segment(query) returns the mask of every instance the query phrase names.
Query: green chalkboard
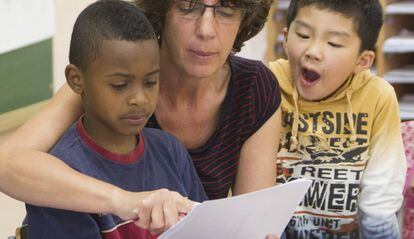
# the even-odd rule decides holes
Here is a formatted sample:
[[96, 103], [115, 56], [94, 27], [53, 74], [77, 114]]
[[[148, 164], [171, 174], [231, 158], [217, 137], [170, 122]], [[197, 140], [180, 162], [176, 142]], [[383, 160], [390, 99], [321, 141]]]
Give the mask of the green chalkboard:
[[16, 109], [36, 103], [51, 97], [53, 93], [52, 88], [52, 40], [49, 39], [44, 41], [21, 48], [4, 54], [0, 54], [0, 114]]

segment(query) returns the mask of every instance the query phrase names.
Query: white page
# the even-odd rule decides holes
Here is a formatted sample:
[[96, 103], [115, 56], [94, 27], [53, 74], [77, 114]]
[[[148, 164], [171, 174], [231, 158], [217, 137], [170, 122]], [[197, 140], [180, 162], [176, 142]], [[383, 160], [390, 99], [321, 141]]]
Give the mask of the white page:
[[280, 236], [293, 214], [296, 207], [299, 205], [312, 182], [311, 180], [303, 179], [299, 179], [288, 183], [254, 192], [238, 196], [222, 199], [206, 201], [197, 206], [184, 218], [178, 223], [164, 233], [160, 235], [159, 239], [231, 239], [264, 239], [267, 234], [274, 234]]

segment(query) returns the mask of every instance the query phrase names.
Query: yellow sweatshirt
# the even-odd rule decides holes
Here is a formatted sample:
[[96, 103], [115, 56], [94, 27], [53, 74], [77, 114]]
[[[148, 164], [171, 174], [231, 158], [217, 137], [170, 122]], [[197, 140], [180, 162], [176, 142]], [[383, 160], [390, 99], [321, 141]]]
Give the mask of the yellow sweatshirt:
[[[369, 70], [350, 76], [345, 83], [334, 95], [323, 101], [307, 101], [299, 96], [292, 80], [288, 61], [281, 59], [269, 64], [279, 83], [282, 91], [282, 124], [280, 149], [278, 155], [278, 183], [283, 183], [299, 178], [313, 179], [313, 184], [296, 211], [286, 230], [287, 238], [358, 238], [362, 235], [392, 235], [386, 233], [399, 233], [395, 221], [395, 213], [402, 204], [402, 193], [406, 170], [406, 163], [401, 136], [398, 102], [393, 88], [384, 80], [371, 74]], [[376, 234], [368, 230], [382, 230], [381, 234]]]

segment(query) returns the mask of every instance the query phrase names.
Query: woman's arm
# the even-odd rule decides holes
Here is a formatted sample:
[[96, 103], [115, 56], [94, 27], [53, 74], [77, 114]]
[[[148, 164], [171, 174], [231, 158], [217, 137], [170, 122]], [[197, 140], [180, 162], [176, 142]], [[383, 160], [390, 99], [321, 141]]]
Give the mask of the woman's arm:
[[236, 195], [254, 191], [276, 185], [276, 160], [280, 136], [281, 118], [281, 112], [280, 108], [264, 123], [262, 127], [249, 138], [244, 144], [241, 149], [239, 165], [235, 183], [233, 190], [233, 195]]
[[47, 153], [70, 126], [81, 115], [81, 101], [79, 95], [72, 92], [68, 86], [64, 85], [55, 95], [44, 109], [12, 134], [0, 147], [0, 190], [17, 199], [36, 205], [87, 212], [108, 212], [112, 205], [107, 196], [116, 192], [117, 188], [84, 175], [72, 169], [64, 163]]
[[43, 110], [17, 130], [0, 147], [0, 190], [13, 197], [31, 204], [83, 212], [96, 213], [111, 213], [117, 215], [125, 220], [140, 219], [135, 223], [144, 228], [148, 228], [158, 232], [175, 223], [178, 219], [179, 213], [187, 213], [192, 207], [192, 202], [177, 193], [164, 189], [154, 191], [134, 193], [126, 191], [112, 185], [82, 174], [74, 170], [58, 159], [47, 153], [64, 133], [81, 114], [81, 101], [79, 96], [73, 93], [66, 84], [57, 93]]
[[[64, 197], [61, 199], [55, 198], [65, 191], [60, 186], [70, 186], [63, 183], [76, 179], [79, 173], [76, 173], [63, 163], [45, 152], [49, 151], [62, 135], [79, 116], [81, 112], [81, 108], [80, 97], [72, 92], [66, 84], [61, 88], [44, 109], [18, 129], [0, 146], [0, 190], [15, 198], [34, 204], [48, 206], [60, 206], [60, 202], [69, 198]], [[69, 174], [60, 174], [66, 170]]]

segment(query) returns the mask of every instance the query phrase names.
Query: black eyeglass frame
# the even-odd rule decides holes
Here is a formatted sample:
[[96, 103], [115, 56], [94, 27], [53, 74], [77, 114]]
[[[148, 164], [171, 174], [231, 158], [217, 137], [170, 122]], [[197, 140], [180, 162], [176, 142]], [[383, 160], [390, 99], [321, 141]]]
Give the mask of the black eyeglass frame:
[[[215, 4], [211, 5], [203, 3], [198, 1], [190, 0], [177, 0], [173, 1], [176, 3], [181, 2], [186, 2], [190, 4], [191, 7], [191, 4], [195, 5], [197, 4], [203, 6], [203, 10], [202, 10], [200, 15], [196, 18], [190, 20], [196, 20], [202, 16], [205, 12], [207, 8], [212, 8], [214, 16], [217, 20], [216, 15], [216, 9], [219, 8], [225, 7], [234, 8], [241, 10], [241, 14], [240, 21], [236, 21], [238, 22], [242, 22], [244, 18], [246, 11], [247, 10], [243, 7], [235, 6], [225, 6], [221, 5], [221, 1], [219, 1]], [[194, 8], [192, 8], [188, 10], [192, 10]]]

